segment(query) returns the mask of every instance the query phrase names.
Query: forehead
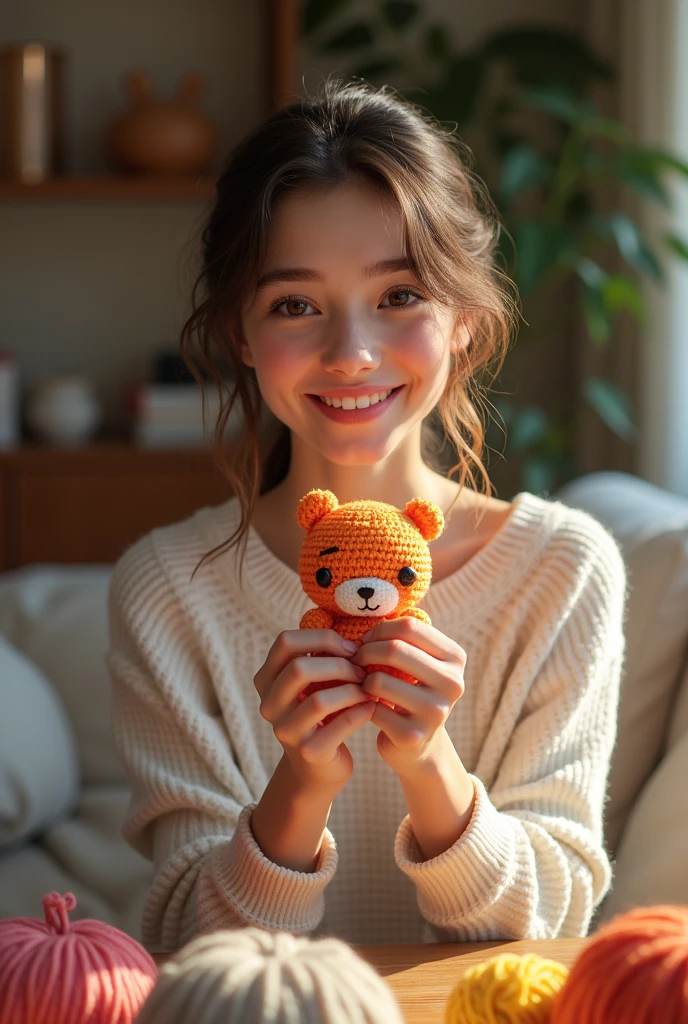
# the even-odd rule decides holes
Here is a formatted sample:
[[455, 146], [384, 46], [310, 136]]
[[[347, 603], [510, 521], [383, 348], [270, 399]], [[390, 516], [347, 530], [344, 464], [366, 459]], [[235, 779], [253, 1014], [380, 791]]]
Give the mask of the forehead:
[[321, 191], [299, 190], [282, 197], [274, 209], [268, 236], [265, 270], [288, 259], [290, 263], [318, 268], [326, 272], [328, 265], [351, 259], [357, 265], [403, 251], [404, 245], [404, 229], [403, 218], [396, 204], [369, 185], [361, 184]]

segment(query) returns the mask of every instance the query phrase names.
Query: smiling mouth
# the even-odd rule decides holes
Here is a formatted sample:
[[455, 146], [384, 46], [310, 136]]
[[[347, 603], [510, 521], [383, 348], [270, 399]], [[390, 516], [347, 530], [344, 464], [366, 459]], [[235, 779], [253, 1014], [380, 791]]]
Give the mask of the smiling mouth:
[[379, 603], [377, 606], [373, 607], [369, 605], [366, 600], [366, 604], [363, 606], [364, 607], [357, 609], [361, 611], [366, 610], [378, 610], [380, 606]]

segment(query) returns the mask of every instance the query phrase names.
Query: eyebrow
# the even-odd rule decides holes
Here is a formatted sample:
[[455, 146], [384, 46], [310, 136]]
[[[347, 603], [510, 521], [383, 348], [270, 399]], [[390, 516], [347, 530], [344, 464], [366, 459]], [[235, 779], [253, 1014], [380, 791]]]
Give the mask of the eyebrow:
[[[314, 281], [321, 282], [325, 280], [324, 276], [317, 271], [302, 267], [275, 268], [264, 274], [257, 283], [256, 290], [259, 290], [278, 281]], [[411, 265], [407, 257], [400, 257], [392, 259], [379, 261], [363, 268], [363, 279], [369, 279], [383, 276], [404, 270], [412, 270]]]
[[341, 550], [336, 546], [334, 546], [323, 550], [319, 552], [319, 557], [322, 557], [323, 555], [335, 553]]

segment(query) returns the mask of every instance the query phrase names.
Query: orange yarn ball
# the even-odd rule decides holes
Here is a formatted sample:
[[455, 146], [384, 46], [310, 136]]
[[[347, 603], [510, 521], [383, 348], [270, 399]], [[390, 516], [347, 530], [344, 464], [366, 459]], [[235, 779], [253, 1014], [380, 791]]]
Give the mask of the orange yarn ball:
[[43, 899], [45, 921], [27, 917], [0, 920], [0, 1024], [133, 1024], [157, 977], [157, 968], [151, 957], [134, 939], [107, 923], [87, 918], [70, 924], [68, 913], [77, 904], [74, 894], [50, 892]]
[[572, 967], [567, 980], [552, 1008], [551, 1024], [686, 1024], [688, 1020], [688, 906], [661, 905], [648, 908], [639, 908], [616, 917], [592, 936]]

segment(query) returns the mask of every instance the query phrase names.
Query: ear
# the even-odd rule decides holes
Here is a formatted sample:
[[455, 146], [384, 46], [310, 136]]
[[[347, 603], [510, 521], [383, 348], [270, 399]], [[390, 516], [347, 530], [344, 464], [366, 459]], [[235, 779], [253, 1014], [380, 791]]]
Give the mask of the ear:
[[296, 517], [297, 523], [308, 532], [327, 514], [339, 508], [338, 498], [330, 491], [316, 489], [309, 492], [300, 500], [297, 510]]
[[249, 347], [246, 342], [240, 342], [240, 354], [242, 361], [245, 365], [250, 367], [254, 367], [254, 363]]
[[435, 540], [442, 533], [445, 524], [443, 514], [440, 508], [432, 502], [421, 498], [414, 498], [405, 505], [404, 512], [412, 521], [426, 541]]
[[463, 314], [457, 318], [454, 328], [450, 345], [451, 352], [455, 354], [460, 351], [466, 349], [471, 342], [472, 316], [470, 312]]

